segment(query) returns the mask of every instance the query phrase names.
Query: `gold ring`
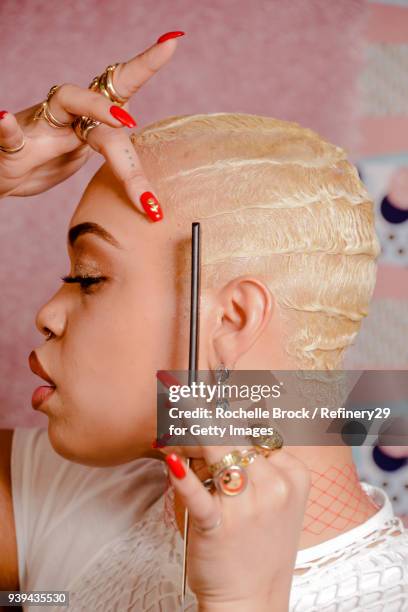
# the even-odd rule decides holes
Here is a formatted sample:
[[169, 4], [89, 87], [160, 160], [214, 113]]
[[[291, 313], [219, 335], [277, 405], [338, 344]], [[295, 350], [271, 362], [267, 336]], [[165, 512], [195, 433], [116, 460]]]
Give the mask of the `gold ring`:
[[1, 146], [0, 144], [0, 151], [11, 154], [16, 153], [22, 149], [25, 146], [26, 142], [24, 136], [23, 138], [23, 142], [18, 146], [13, 148], [9, 147]]
[[258, 453], [255, 449], [246, 449], [242, 451], [234, 450], [228, 453], [219, 461], [208, 466], [208, 469], [211, 475], [216, 475], [219, 471], [224, 469], [230, 467], [238, 465], [238, 466], [247, 467], [254, 460]]
[[111, 101], [120, 106], [123, 106], [129, 99], [129, 97], [125, 98], [119, 95], [113, 84], [113, 74], [119, 63], [118, 63], [107, 66], [107, 67], [102, 74], [95, 77], [90, 83], [89, 88], [93, 91], [100, 91], [104, 95]]
[[217, 490], [227, 496], [235, 496], [241, 494], [245, 489], [248, 483], [248, 477], [246, 469], [239, 465], [232, 465], [228, 467], [225, 467], [216, 473], [213, 478]]
[[72, 123], [72, 127], [79, 139], [86, 143], [87, 142], [87, 138], [89, 131], [99, 126], [102, 122], [92, 119], [91, 117], [83, 116], [78, 116]]
[[215, 524], [209, 527], [200, 527], [193, 521], [192, 520], [192, 525], [195, 530], [200, 533], [207, 533], [219, 527], [222, 523], [222, 516], [221, 514], [218, 520], [217, 520]]
[[49, 102], [51, 98], [55, 93], [62, 85], [55, 85], [51, 87], [48, 93], [45, 101], [40, 104], [33, 117], [33, 121], [37, 121], [42, 115], [50, 126], [54, 128], [60, 128], [71, 127], [71, 121], [64, 123], [58, 120], [51, 112], [49, 108]]
[[279, 449], [283, 446], [283, 438], [278, 429], [272, 428], [272, 432], [270, 435], [260, 436], [259, 438], [251, 437], [252, 442], [254, 447], [257, 452], [267, 458], [272, 451]]

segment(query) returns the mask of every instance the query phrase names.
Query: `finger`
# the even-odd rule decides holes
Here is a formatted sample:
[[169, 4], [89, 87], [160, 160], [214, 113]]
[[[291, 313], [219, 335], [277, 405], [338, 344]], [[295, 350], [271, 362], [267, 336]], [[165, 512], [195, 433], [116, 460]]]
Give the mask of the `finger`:
[[[21, 145], [24, 139], [24, 134], [15, 117], [13, 114], [6, 111], [0, 111], [0, 145], [9, 148], [15, 148]], [[1, 154], [8, 155], [7, 153], [0, 151]]]
[[[250, 502], [255, 487], [262, 487], [267, 484], [271, 476], [271, 470], [266, 460], [263, 456], [257, 455], [248, 463], [244, 463], [244, 459], [248, 456], [245, 454], [250, 449], [246, 446], [225, 446], [200, 446], [201, 454], [207, 466], [210, 476], [214, 479], [214, 485], [223, 487], [222, 484], [226, 475], [225, 468], [226, 470], [234, 465], [240, 467], [242, 472], [239, 478], [235, 473], [234, 480], [234, 488], [242, 488], [242, 494], [246, 489], [245, 500], [245, 508]], [[237, 452], [239, 455], [237, 459], [234, 456]], [[230, 455], [233, 455], [231, 460]]]
[[169, 476], [171, 482], [178, 494], [182, 503], [189, 511], [191, 520], [201, 529], [207, 529], [212, 527], [219, 520], [221, 512], [221, 507], [217, 496], [213, 496], [207, 491], [193, 471], [189, 469], [176, 453], [166, 456], [166, 461], [169, 468]]
[[[104, 95], [100, 92], [82, 88], [70, 83], [61, 85], [51, 97], [48, 103], [49, 109], [59, 122], [65, 123], [72, 121], [75, 116], [82, 115], [88, 116], [114, 127], [125, 125], [129, 127], [136, 127], [136, 122], [125, 109], [114, 104]], [[136, 56], [129, 61], [118, 65], [114, 72], [113, 85], [120, 97], [128, 98], [134, 93], [165, 64], [169, 61], [174, 52], [177, 45], [175, 40], [168, 39], [162, 43], [157, 42], [149, 48]], [[176, 37], [184, 35], [184, 32], [167, 33]], [[109, 116], [106, 109], [113, 109], [114, 116]], [[121, 119], [115, 119], [115, 115]]]
[[127, 62], [118, 65], [114, 71], [112, 80], [113, 85], [119, 96], [126, 98], [130, 97], [164, 65], [170, 60], [175, 51], [177, 44], [175, 37], [183, 36], [184, 32], [179, 31], [168, 34], [176, 35], [170, 40], [168, 39], [161, 43], [157, 42], [153, 45]]
[[311, 484], [311, 474], [306, 464], [293, 454], [283, 448], [281, 448], [271, 453], [267, 459], [270, 465], [271, 465], [287, 478], [306, 499], [309, 492]]
[[136, 208], [148, 216], [154, 222], [160, 221], [163, 217], [163, 211], [157, 198], [153, 192], [153, 188], [146, 177], [139, 158], [127, 133], [122, 130], [114, 131], [110, 130], [104, 126], [99, 126], [91, 131], [87, 139], [88, 143], [105, 157], [115, 175], [123, 185], [129, 198]]
[[[88, 116], [107, 125], [115, 128], [124, 126], [129, 127], [136, 127], [136, 122], [132, 116], [124, 109], [112, 103], [107, 97], [96, 91], [80, 87], [74, 84], [67, 83], [60, 86], [51, 97], [48, 103], [48, 107], [53, 116], [59, 121], [63, 123], [72, 122], [76, 116]], [[49, 126], [52, 131], [56, 128]]]

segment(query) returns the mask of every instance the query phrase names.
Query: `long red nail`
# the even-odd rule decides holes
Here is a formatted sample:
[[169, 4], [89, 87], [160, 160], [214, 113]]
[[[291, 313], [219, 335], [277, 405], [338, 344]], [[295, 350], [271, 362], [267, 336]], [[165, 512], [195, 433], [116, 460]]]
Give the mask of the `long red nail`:
[[167, 433], [160, 437], [162, 438], [157, 438], [152, 441], [151, 447], [154, 448], [162, 448], [166, 446], [167, 446], [167, 442], [172, 436], [168, 433]]
[[130, 128], [134, 127], [137, 125], [135, 121], [131, 115], [127, 111], [120, 107], [114, 105], [110, 107], [110, 112], [114, 118], [118, 120], [124, 125]]
[[150, 218], [154, 221], [160, 221], [163, 217], [163, 213], [159, 203], [156, 197], [150, 192], [144, 192], [140, 197], [140, 201], [145, 211]]
[[179, 37], [185, 35], [185, 32], [181, 31], [172, 31], [164, 34], [158, 38], [157, 43], [161, 43], [173, 38]]
[[156, 372], [156, 376], [161, 383], [168, 388], [171, 386], [180, 386], [180, 383], [177, 378], [176, 378], [171, 374], [167, 371], [161, 371], [161, 370]]
[[186, 476], [186, 471], [182, 462], [180, 458], [174, 452], [166, 456], [166, 461], [172, 473], [176, 478], [181, 479]]
[[4, 118], [3, 117], [9, 112], [4, 110], [2, 111], [0, 111], [0, 120]]

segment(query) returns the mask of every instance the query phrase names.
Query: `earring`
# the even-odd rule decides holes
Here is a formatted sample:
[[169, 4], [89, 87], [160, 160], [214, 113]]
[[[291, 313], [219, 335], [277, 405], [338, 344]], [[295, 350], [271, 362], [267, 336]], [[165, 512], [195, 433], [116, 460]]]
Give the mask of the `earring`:
[[[215, 376], [217, 384], [222, 384], [228, 379], [230, 375], [230, 371], [222, 361], [217, 367], [215, 371]], [[216, 401], [216, 408], [221, 408], [225, 410], [229, 409], [230, 405], [228, 399], [223, 397], [222, 398], [218, 397]]]
[[215, 375], [216, 381], [217, 383], [221, 383], [225, 382], [228, 378], [230, 374], [230, 370], [227, 368], [223, 362], [221, 362], [217, 367], [215, 371]]

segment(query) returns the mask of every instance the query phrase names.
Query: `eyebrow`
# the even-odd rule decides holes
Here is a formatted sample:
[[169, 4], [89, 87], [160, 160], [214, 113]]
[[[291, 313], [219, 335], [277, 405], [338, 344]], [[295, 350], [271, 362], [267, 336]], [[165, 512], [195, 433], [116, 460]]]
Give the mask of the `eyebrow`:
[[75, 243], [79, 236], [86, 234], [92, 234], [97, 236], [109, 243], [117, 248], [122, 248], [119, 243], [113, 235], [108, 232], [105, 228], [96, 223], [89, 222], [85, 222], [76, 225], [71, 228], [68, 233], [68, 241], [69, 245], [73, 248]]

